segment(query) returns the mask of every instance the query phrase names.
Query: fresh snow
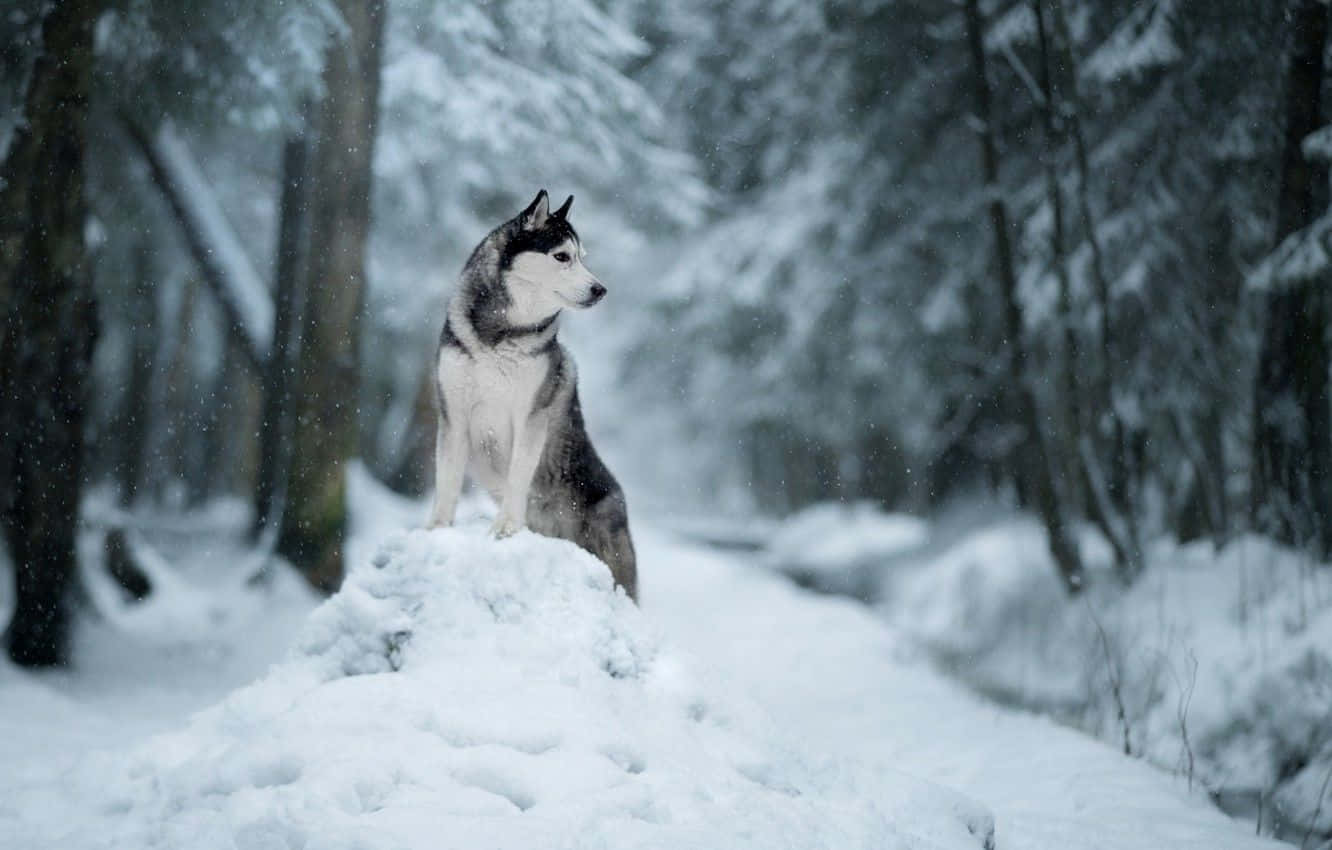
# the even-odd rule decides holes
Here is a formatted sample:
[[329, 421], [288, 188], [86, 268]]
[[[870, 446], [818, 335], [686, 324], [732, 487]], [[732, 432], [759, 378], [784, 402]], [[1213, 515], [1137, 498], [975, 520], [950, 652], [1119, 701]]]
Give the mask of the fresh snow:
[[1290, 234], [1267, 256], [1261, 260], [1247, 276], [1247, 283], [1250, 289], [1257, 291], [1269, 291], [1317, 279], [1332, 263], [1332, 251], [1327, 243], [1332, 236], [1332, 215], [1323, 215], [1307, 226]]
[[791, 516], [773, 533], [766, 550], [765, 562], [771, 567], [792, 577], [803, 585], [827, 592], [836, 592], [855, 596], [873, 594], [871, 578], [890, 560], [918, 549], [929, 539], [929, 524], [922, 519], [905, 514], [884, 512], [871, 502], [825, 502], [808, 507]]
[[[1264, 823], [1299, 842], [1307, 831], [1332, 833], [1332, 598], [1332, 576], [1306, 556], [1257, 537], [1242, 537], [1217, 550], [1211, 543], [1174, 544], [1161, 540], [1148, 549], [1145, 571], [1128, 590], [1109, 578], [1108, 551], [1089, 558], [1094, 577], [1087, 595], [1072, 601], [1061, 591], [1038, 523], [1024, 519], [994, 522], [962, 535], [950, 547], [905, 573], [900, 570], [886, 615], [977, 687], [1015, 704], [1048, 711], [1122, 748], [1126, 734], [1131, 751], [1209, 790], [1256, 816], [1262, 798]], [[1121, 690], [1123, 720], [1109, 684], [1112, 675]]]
[[1174, 0], [1159, 0], [1159, 2], [1141, 4], [1128, 14], [1104, 42], [1089, 56], [1082, 69], [1082, 73], [1100, 82], [1109, 82], [1124, 77], [1137, 77], [1157, 67], [1169, 65], [1180, 60], [1184, 55], [1172, 31], [1172, 24]]
[[471, 529], [396, 533], [350, 574], [341, 592], [310, 614], [292, 652], [261, 679], [194, 717], [182, 729], [79, 759], [46, 784], [28, 768], [5, 794], [12, 844], [27, 847], [480, 847], [983, 847], [992, 822], [984, 808], [960, 795], [893, 771], [871, 775], [851, 764], [800, 751], [760, 710], [663, 639], [657, 628], [613, 585], [605, 566], [573, 545], [526, 534], [498, 543]]
[[938, 675], [913, 642], [862, 604], [809, 595], [744, 557], [694, 545], [641, 521], [635, 526], [643, 577], [643, 611], [613, 589], [605, 567], [571, 545], [526, 533], [498, 543], [483, 536], [484, 520], [471, 512], [460, 530], [395, 530], [418, 522], [422, 506], [382, 494], [354, 471], [353, 568], [341, 593], [317, 607], [289, 573], [278, 570], [268, 587], [235, 581], [246, 558], [215, 558], [219, 576], [192, 571], [153, 599], [82, 626], [75, 672], [37, 675], [0, 665], [0, 752], [8, 769], [0, 780], [0, 847], [398, 848], [431, 847], [864, 847], [981, 848], [989, 838], [1000, 848], [1276, 847], [1219, 812], [1177, 778], [1044, 719], [988, 704]]
[[1332, 160], [1332, 125], [1325, 125], [1304, 138], [1301, 143], [1301, 149], [1304, 155], [1311, 159]]
[[925, 777], [984, 803], [994, 814], [997, 847], [1003, 850], [1160, 850], [1164, 848], [1281, 848], [1279, 843], [1253, 836], [1253, 825], [1232, 820], [1187, 788], [1185, 782], [1047, 719], [987, 703], [937, 674], [914, 643], [858, 602], [832, 597], [813, 597], [762, 571], [745, 569], [731, 559], [639, 532], [639, 541], [665, 563], [645, 584], [646, 598], [672, 634], [678, 634], [771, 712], [777, 724], [798, 731], [805, 744], [829, 754], [855, 757], [874, 771], [900, 769]]

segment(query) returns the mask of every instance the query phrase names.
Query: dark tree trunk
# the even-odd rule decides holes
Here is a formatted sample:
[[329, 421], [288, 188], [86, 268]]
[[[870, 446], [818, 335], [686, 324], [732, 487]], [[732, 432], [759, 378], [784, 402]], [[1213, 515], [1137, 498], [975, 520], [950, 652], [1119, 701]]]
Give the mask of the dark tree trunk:
[[305, 265], [307, 229], [306, 222], [308, 155], [309, 144], [306, 133], [292, 133], [284, 145], [282, 164], [282, 186], [274, 295], [275, 305], [274, 340], [262, 378], [263, 407], [260, 420], [259, 459], [255, 498], [255, 513], [252, 535], [257, 538], [264, 529], [281, 517], [285, 494], [291, 436], [289, 382], [299, 354], [303, 293], [300, 286]]
[[[1254, 393], [1254, 450], [1251, 497], [1254, 526], [1290, 544], [1312, 543], [1323, 556], [1332, 544], [1332, 496], [1329, 492], [1329, 468], [1332, 464], [1332, 434], [1329, 430], [1327, 312], [1324, 279], [1276, 288], [1269, 294]], [[1327, 181], [1327, 168], [1319, 161], [1307, 161], [1301, 151], [1302, 140], [1320, 126], [1324, 51], [1328, 27], [1328, 6], [1318, 0], [1298, 0], [1293, 17], [1293, 41], [1287, 70], [1285, 128], [1274, 245], [1311, 223], [1318, 215], [1315, 195]]]
[[117, 449], [120, 455], [117, 471], [119, 500], [123, 507], [132, 507], [138, 497], [143, 478], [150, 427], [151, 406], [145, 403], [151, 396], [158, 317], [156, 288], [152, 280], [152, 266], [148, 256], [150, 245], [146, 240], [137, 246], [134, 269], [135, 278], [131, 287], [131, 307], [134, 317], [130, 327], [131, 337], [129, 346], [128, 383], [117, 430], [121, 436]]
[[127, 532], [122, 528], [114, 528], [107, 533], [104, 543], [104, 549], [107, 570], [112, 579], [119, 585], [132, 600], [141, 601], [151, 595], [152, 583], [135, 559], [127, 538]]
[[311, 249], [306, 263], [303, 331], [297, 373], [301, 391], [297, 396], [286, 504], [278, 544], [279, 552], [299, 568], [313, 586], [329, 593], [337, 589], [343, 576], [342, 547], [346, 522], [346, 468], [358, 445], [358, 326], [364, 290], [366, 242], [370, 223], [371, 166], [377, 120], [380, 51], [385, 17], [384, 4], [378, 0], [340, 0], [338, 4], [349, 32], [330, 49], [324, 79], [326, 94], [317, 111], [317, 139], [310, 173], [313, 191], [309, 235]]
[[966, 0], [965, 9], [967, 38], [971, 56], [983, 175], [994, 239], [1006, 342], [1005, 354], [1013, 413], [1027, 435], [1018, 456], [1017, 475], [1023, 476], [1047, 531], [1049, 547], [1060, 577], [1069, 593], [1077, 593], [1083, 585], [1083, 571], [1079, 553], [1067, 527], [1044, 433], [1040, 426], [1035, 397], [1027, 372], [1028, 364], [1023, 338], [1023, 320], [1010, 241], [1006, 207], [1000, 193], [997, 146], [992, 123], [990, 86], [987, 75], [982, 22], [978, 0]]
[[101, 8], [97, 0], [67, 0], [54, 6], [42, 26], [43, 52], [34, 67], [25, 107], [26, 124], [18, 131], [2, 170], [5, 188], [0, 193], [0, 291], [4, 291], [4, 326], [0, 346], [0, 514], [14, 566], [17, 605], [5, 635], [8, 651], [15, 663], [30, 666], [60, 665], [68, 661], [68, 588], [75, 571], [75, 544], [82, 479], [83, 432], [88, 375], [96, 328], [95, 306], [84, 243], [85, 203], [84, 151], [93, 55], [92, 30]]
[[1043, 0], [1031, 0], [1036, 26], [1043, 140], [1042, 162], [1048, 200], [1051, 208], [1050, 263], [1058, 284], [1057, 312], [1063, 343], [1062, 361], [1059, 365], [1061, 413], [1057, 444], [1062, 491], [1069, 505], [1076, 510], [1082, 501], [1076, 446], [1084, 424], [1077, 371], [1080, 357], [1080, 343], [1073, 316], [1072, 291], [1066, 247], [1064, 199], [1058, 173], [1058, 161], [1062, 138], [1052, 67], [1054, 58], [1050, 49]]
[[208, 439], [214, 447], [208, 455], [219, 462], [209, 465], [209, 474], [205, 481], [205, 494], [210, 498], [221, 495], [243, 494], [247, 496], [254, 490], [259, 462], [256, 435], [259, 431], [262, 402], [259, 378], [252, 373], [250, 360], [238, 335], [232, 334], [227, 337], [222, 367], [216, 379], [216, 389], [205, 398], [210, 407], [211, 434]]
[[[1233, 531], [1233, 512], [1228, 493], [1229, 464], [1225, 437], [1228, 412], [1239, 408], [1235, 392], [1228, 379], [1235, 317], [1241, 308], [1241, 299], [1244, 288], [1244, 273], [1234, 254], [1236, 239], [1229, 207], [1220, 199], [1210, 204], [1202, 220], [1206, 234], [1204, 261], [1210, 270], [1210, 297], [1198, 320], [1203, 334], [1202, 346], [1211, 353], [1211, 363], [1205, 379], [1229, 389], [1207, 394], [1196, 417], [1197, 449], [1190, 452], [1199, 481], [1200, 501], [1205, 510], [1206, 530], [1214, 541], [1225, 541]], [[1228, 163], [1212, 167], [1214, 185], [1222, 186], [1229, 172]]]
[[394, 465], [386, 479], [386, 483], [396, 492], [413, 497], [423, 496], [432, 485], [433, 457], [437, 416], [436, 383], [433, 358], [423, 371], [414, 400], [410, 420]]
[[[1092, 407], [1100, 413], [1091, 424], [1090, 435], [1103, 450], [1083, 453], [1083, 473], [1092, 492], [1087, 503], [1093, 519], [1111, 544], [1120, 578], [1130, 582], [1142, 568], [1142, 560], [1137, 521], [1129, 494], [1127, 451], [1127, 435], [1114, 400], [1115, 358], [1111, 324], [1112, 308], [1109, 280], [1105, 271], [1104, 256], [1091, 207], [1089, 156], [1081, 122], [1082, 106], [1077, 87], [1079, 72], [1072, 38], [1062, 0], [1053, 0], [1054, 26], [1061, 41], [1068, 83], [1063, 109], [1073, 147], [1077, 177], [1077, 208], [1091, 254], [1090, 268], [1098, 317], [1097, 341], [1099, 345], [1100, 368], [1096, 370], [1094, 382], [1095, 401]], [[1101, 454], [1109, 454], [1108, 477], [1101, 473], [1100, 460]], [[1043, 16], [1038, 22], [1042, 33], [1046, 30]]]
[[152, 455], [160, 468], [148, 479], [153, 483], [152, 497], [159, 502], [168, 502], [173, 507], [179, 507], [195, 458], [191, 456], [190, 446], [198, 441], [192, 439], [197, 428], [198, 394], [190, 364], [188, 340], [193, 330], [199, 286], [196, 278], [190, 275], [182, 281], [175, 314], [163, 318], [162, 333], [171, 335], [161, 351], [161, 376], [157, 383], [154, 406], [161, 417]]
[[[115, 469], [118, 500], [122, 508], [133, 509], [139, 495], [143, 478], [150, 428], [151, 400], [154, 369], [154, 343], [157, 338], [158, 315], [149, 242], [143, 239], [136, 247], [132, 282], [129, 295], [131, 319], [128, 353], [128, 386], [112, 429], [113, 435], [93, 447], [94, 452], [101, 451], [103, 446], [116, 457]], [[133, 600], [142, 600], [151, 593], [151, 581], [133, 557], [123, 528], [112, 528], [103, 542], [107, 573]]]

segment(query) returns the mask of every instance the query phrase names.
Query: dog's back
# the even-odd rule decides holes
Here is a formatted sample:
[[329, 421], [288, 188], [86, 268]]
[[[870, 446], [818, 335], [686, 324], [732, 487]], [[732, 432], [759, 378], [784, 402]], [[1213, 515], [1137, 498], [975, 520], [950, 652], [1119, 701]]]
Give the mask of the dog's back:
[[636, 556], [629, 533], [626, 502], [620, 486], [595, 450], [587, 436], [576, 388], [570, 387], [568, 406], [549, 435], [541, 463], [534, 478], [528, 505], [528, 525], [538, 533], [568, 539], [598, 557], [608, 565], [617, 584], [623, 587], [630, 597], [637, 600]]

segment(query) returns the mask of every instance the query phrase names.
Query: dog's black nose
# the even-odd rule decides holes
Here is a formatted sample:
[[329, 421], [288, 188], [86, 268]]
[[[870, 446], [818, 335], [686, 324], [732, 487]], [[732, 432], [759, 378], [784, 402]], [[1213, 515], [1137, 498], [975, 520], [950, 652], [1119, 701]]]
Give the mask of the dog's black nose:
[[607, 291], [603, 285], [599, 283], [594, 283], [590, 289], [590, 300], [594, 303], [604, 297]]

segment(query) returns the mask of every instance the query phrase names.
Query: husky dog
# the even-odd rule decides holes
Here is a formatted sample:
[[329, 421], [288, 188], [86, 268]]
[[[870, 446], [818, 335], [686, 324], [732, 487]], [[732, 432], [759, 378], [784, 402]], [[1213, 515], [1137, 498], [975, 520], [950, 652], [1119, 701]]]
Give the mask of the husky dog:
[[584, 250], [568, 218], [573, 196], [552, 213], [544, 189], [523, 212], [496, 228], [479, 244], [465, 264], [441, 334], [436, 363], [439, 415], [436, 450], [436, 494], [429, 520], [430, 528], [451, 524], [466, 467], [500, 505], [491, 533], [503, 538], [527, 527], [541, 534], [568, 539], [603, 560], [631, 598], [637, 599], [636, 563], [622, 490], [593, 448], [586, 433], [576, 388], [576, 369], [570, 354], [556, 339], [561, 311], [591, 307], [606, 294], [606, 288], [583, 266]]

